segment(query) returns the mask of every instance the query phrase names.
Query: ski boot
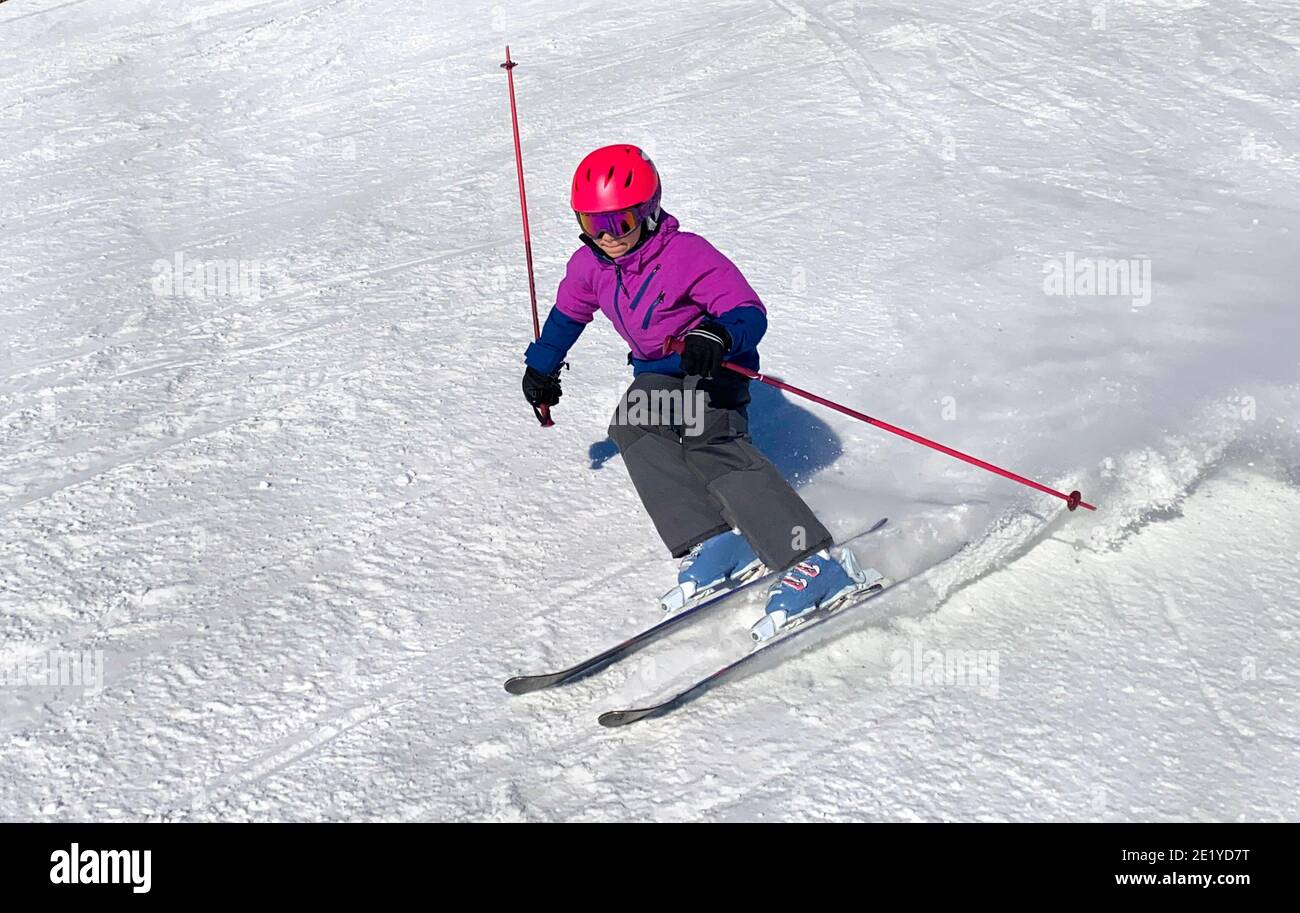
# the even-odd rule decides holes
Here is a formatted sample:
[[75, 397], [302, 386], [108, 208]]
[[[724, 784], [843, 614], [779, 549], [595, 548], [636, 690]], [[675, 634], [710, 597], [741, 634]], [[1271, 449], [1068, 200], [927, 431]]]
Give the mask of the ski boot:
[[661, 598], [660, 606], [667, 613], [673, 613], [718, 591], [734, 588], [765, 572], [765, 568], [742, 534], [735, 529], [715, 536], [693, 547], [679, 565], [678, 584]]
[[767, 640], [799, 618], [815, 610], [831, 608], [851, 595], [876, 586], [884, 580], [883, 575], [873, 569], [863, 570], [853, 552], [842, 548], [837, 560], [828, 550], [822, 550], [798, 562], [785, 573], [781, 580], [769, 588], [764, 617], [750, 628], [751, 637], [758, 642]]

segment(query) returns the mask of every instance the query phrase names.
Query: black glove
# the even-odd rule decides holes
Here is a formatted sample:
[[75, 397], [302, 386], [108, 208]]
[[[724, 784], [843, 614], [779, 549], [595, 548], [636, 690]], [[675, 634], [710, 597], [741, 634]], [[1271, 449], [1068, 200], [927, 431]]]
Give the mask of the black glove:
[[548, 406], [553, 406], [557, 404], [562, 394], [561, 383], [557, 372], [552, 375], [544, 374], [531, 367], [527, 367], [522, 382], [523, 394], [528, 403], [535, 408], [543, 405]]
[[684, 338], [684, 347], [681, 357], [683, 371], [688, 375], [697, 375], [709, 380], [721, 371], [721, 364], [725, 355], [731, 348], [732, 340], [727, 330], [717, 322], [706, 320], [688, 332]]

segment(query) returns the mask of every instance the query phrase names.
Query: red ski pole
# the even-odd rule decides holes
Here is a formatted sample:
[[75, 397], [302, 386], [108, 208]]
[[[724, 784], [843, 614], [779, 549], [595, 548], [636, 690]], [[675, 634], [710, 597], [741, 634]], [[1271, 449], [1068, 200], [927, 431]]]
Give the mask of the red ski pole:
[[[1089, 510], [1096, 510], [1095, 506], [1083, 501], [1081, 492], [1077, 490], [1067, 494], [992, 464], [814, 394], [730, 362], [723, 361], [722, 366], [734, 372], [812, 401], [872, 425], [1022, 484], [1066, 501], [1068, 509], [1072, 511], [1081, 506]], [[681, 353], [684, 349], [684, 342], [679, 339], [669, 338], [664, 345], [665, 352]]]
[[[499, 65], [507, 71], [517, 175], [531, 306], [533, 331], [535, 340], [540, 337], [540, 325], [538, 315], [531, 245], [519, 130], [513, 78], [513, 68], [518, 64], [511, 60], [509, 46], [506, 46], [506, 61]], [[544, 427], [550, 427], [555, 424], [550, 417], [549, 406], [542, 405], [534, 408], [540, 423]]]

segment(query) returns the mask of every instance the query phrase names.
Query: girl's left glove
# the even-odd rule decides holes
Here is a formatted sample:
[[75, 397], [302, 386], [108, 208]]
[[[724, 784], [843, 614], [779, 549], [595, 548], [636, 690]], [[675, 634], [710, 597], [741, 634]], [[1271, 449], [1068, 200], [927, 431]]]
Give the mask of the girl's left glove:
[[725, 327], [714, 321], [706, 320], [688, 332], [684, 338], [684, 346], [681, 357], [683, 371], [688, 375], [697, 375], [706, 379], [712, 379], [721, 369], [721, 364], [732, 343], [731, 337]]

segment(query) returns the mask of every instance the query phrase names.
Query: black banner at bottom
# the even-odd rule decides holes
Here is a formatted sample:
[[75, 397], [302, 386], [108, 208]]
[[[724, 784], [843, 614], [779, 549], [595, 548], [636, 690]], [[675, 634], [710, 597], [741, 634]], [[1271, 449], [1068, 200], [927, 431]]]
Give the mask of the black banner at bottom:
[[510, 898], [608, 904], [630, 888], [630, 900], [735, 901], [787, 885], [793, 889], [911, 890], [924, 899], [1041, 896], [1041, 891], [1126, 893], [1177, 898], [1192, 890], [1230, 902], [1254, 887], [1277, 889], [1290, 883], [1282, 873], [1297, 834], [1293, 825], [1089, 824], [996, 824], [694, 825], [272, 824], [0, 824], [0, 849], [7, 904], [31, 893], [81, 902], [155, 897], [209, 900], [239, 899], [305, 901], [429, 894], [430, 903], [451, 901], [450, 886], [492, 903]]

